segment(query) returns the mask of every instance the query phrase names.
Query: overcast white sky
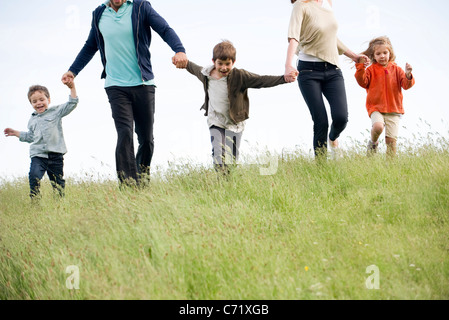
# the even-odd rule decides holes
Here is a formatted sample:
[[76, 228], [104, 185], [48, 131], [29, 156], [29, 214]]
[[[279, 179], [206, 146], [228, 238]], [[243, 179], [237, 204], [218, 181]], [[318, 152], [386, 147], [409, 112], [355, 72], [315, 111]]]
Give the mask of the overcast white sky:
[[[404, 93], [405, 116], [400, 136], [405, 139], [432, 131], [448, 138], [449, 131], [446, 77], [449, 73], [449, 66], [446, 60], [449, 49], [447, 12], [449, 8], [449, 2], [441, 0], [420, 1], [394, 0], [334, 0], [334, 10], [340, 26], [339, 37], [353, 51], [360, 52], [365, 49], [369, 40], [380, 35], [389, 35], [395, 48], [398, 63], [403, 69], [407, 61], [413, 66], [417, 85]], [[26, 96], [29, 85], [40, 84], [47, 86], [52, 96], [52, 105], [65, 103], [70, 92], [60, 81], [61, 76], [68, 68], [86, 40], [90, 27], [92, 10], [102, 1], [76, 0], [22, 1], [19, 11], [16, 2], [1, 0], [0, 23], [0, 68], [2, 76], [0, 80], [0, 130], [9, 127], [25, 132], [32, 109]], [[229, 0], [224, 2], [216, 0], [152, 0], [151, 4], [177, 32], [186, 48], [189, 59], [203, 66], [211, 64], [212, 47], [223, 39], [230, 39], [237, 48], [237, 67], [259, 74], [283, 75], [287, 44], [287, 31], [292, 6], [289, 0]], [[212, 163], [209, 133], [203, 113], [199, 110], [204, 98], [201, 82], [185, 71], [176, 69], [171, 63], [172, 51], [155, 33], [151, 49], [157, 86], [156, 107], [154, 168], [165, 168], [168, 162]], [[99, 53], [75, 80], [80, 100], [78, 108], [63, 120], [64, 131], [68, 152], [65, 157], [65, 178], [115, 178], [115, 153], [116, 135], [109, 105], [100, 75], [102, 70]], [[243, 156], [249, 155], [257, 149], [281, 153], [299, 148], [308, 154], [312, 148], [312, 120], [296, 83], [268, 89], [250, 90], [250, 115], [244, 135], [241, 150]], [[340, 140], [343, 147], [350, 148], [353, 140], [365, 141], [370, 124], [365, 107], [366, 92], [355, 82], [353, 64], [341, 57], [349, 104], [350, 121]], [[13, 137], [7, 138], [2, 134], [0, 138], [0, 180], [27, 176], [29, 168], [29, 145]]]

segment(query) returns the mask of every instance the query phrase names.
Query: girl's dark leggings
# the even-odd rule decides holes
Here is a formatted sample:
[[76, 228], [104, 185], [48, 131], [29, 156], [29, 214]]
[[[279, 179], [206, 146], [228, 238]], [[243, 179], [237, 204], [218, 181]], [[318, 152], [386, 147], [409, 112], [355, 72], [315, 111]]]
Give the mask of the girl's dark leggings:
[[[344, 79], [341, 70], [335, 65], [325, 62], [309, 62], [299, 61], [298, 66], [299, 75], [298, 80], [299, 86], [304, 99], [310, 111], [314, 125], [313, 127], [314, 135], [313, 143], [315, 155], [323, 154], [327, 155], [327, 139], [334, 141], [337, 139], [346, 127], [348, 120], [348, 111], [346, 93]], [[331, 127], [329, 133], [329, 122], [323, 95], [329, 103], [332, 121]]]

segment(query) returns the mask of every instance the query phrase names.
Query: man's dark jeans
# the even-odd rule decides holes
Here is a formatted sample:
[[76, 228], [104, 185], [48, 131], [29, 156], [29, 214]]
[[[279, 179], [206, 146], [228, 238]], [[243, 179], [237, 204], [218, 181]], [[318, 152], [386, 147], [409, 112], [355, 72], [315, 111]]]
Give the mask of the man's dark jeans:
[[[149, 168], [151, 164], [154, 148], [153, 126], [154, 122], [155, 104], [155, 86], [138, 86], [136, 87], [112, 87], [106, 88], [117, 133], [116, 162], [116, 168], [120, 182], [130, 182], [131, 179], [138, 183], [140, 179], [141, 174], [149, 174]], [[134, 150], [133, 130], [134, 125], [138, 140], [139, 146], [136, 156]]]
[[40, 191], [40, 182], [46, 172], [49, 178], [54, 189], [58, 191], [62, 197], [64, 193], [65, 181], [63, 178], [63, 163], [64, 159], [62, 154], [58, 153], [49, 153], [47, 158], [35, 157], [31, 158], [31, 162], [29, 174], [30, 193], [30, 197], [34, 198], [39, 195]]
[[298, 78], [299, 86], [304, 99], [310, 111], [314, 125], [313, 129], [314, 133], [314, 139], [313, 143], [314, 147], [315, 155], [321, 154], [325, 155], [327, 150], [327, 142], [329, 127], [328, 117], [323, 97], [323, 94], [329, 103], [332, 119], [332, 123], [329, 135], [330, 140], [335, 141], [340, 135], [346, 127], [348, 120], [348, 113], [347, 100], [344, 79], [341, 70], [336, 66], [326, 62], [309, 62], [299, 61], [298, 66], [299, 73]]

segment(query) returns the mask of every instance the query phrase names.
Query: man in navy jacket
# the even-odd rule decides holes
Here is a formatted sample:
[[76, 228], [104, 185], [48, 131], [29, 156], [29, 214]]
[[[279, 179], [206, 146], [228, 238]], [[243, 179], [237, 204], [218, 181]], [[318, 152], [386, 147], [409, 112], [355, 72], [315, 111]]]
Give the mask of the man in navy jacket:
[[[100, 51], [101, 59], [104, 69], [101, 76], [105, 81], [105, 87], [110, 103], [118, 137], [116, 152], [116, 167], [119, 179], [123, 183], [139, 184], [143, 176], [148, 175], [154, 148], [153, 127], [154, 121], [155, 85], [151, 62], [151, 55], [149, 49], [153, 30], [159, 34], [175, 53], [173, 60], [174, 64], [186, 66], [188, 61], [183, 45], [175, 32], [161, 16], [157, 13], [149, 2], [145, 0], [111, 0], [96, 8], [93, 13], [92, 26], [87, 40], [72, 65], [62, 78], [63, 84], [72, 81], [91, 60], [98, 50]], [[133, 136], [133, 130], [134, 124], [139, 144], [136, 156], [134, 151]]]

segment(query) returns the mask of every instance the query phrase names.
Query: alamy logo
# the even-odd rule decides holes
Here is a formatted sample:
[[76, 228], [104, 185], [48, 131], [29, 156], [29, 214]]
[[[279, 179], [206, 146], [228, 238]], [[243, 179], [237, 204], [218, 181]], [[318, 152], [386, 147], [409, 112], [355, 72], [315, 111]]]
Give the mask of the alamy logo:
[[80, 279], [80, 275], [79, 268], [78, 266], [71, 265], [73, 266], [68, 266], [66, 269], [66, 273], [71, 275], [66, 279], [66, 285], [67, 289], [72, 290], [79, 290]]
[[[213, 128], [210, 130], [211, 134], [212, 142], [214, 149], [218, 150], [222, 149], [224, 154], [223, 156], [214, 156], [214, 163], [218, 165], [233, 165], [237, 162], [240, 145], [241, 134], [236, 133], [230, 130], [225, 129], [224, 134], [218, 129]], [[257, 160], [252, 158], [248, 164], [254, 164], [259, 166], [259, 175], [266, 176], [275, 175], [278, 170], [278, 157], [275, 155], [265, 154], [258, 158]]]
[[367, 14], [366, 25], [368, 29], [380, 29], [380, 22], [381, 16], [380, 9], [378, 6], [372, 5], [367, 8], [366, 12]]
[[365, 285], [366, 283], [366, 288], [370, 290], [377, 289], [375, 290], [380, 289], [380, 271], [378, 267], [374, 265], [372, 265], [366, 268], [366, 272], [367, 274], [371, 274], [366, 280]]
[[71, 5], [66, 7], [66, 19], [65, 24], [67, 29], [70, 30], [76, 30], [80, 29], [80, 11], [78, 6], [74, 5]]

